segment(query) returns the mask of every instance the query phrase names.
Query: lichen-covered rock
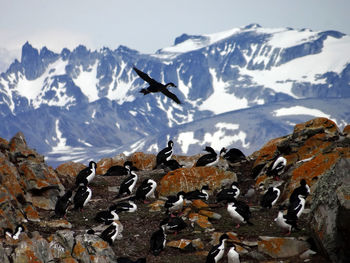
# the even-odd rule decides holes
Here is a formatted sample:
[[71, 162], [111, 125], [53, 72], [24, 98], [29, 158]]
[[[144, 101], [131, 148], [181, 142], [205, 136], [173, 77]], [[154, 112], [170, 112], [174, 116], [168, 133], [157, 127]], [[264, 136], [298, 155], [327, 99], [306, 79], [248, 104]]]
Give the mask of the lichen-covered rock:
[[117, 165], [123, 166], [124, 163], [127, 159], [125, 155], [126, 154], [120, 154], [110, 158], [104, 158], [97, 162], [97, 167], [96, 174], [101, 175], [105, 174], [110, 167]]
[[147, 154], [140, 152], [135, 152], [137, 153], [133, 153], [130, 157], [130, 161], [134, 164], [133, 165], [140, 170], [151, 170], [155, 167], [156, 163], [156, 156], [153, 154]]
[[329, 255], [330, 259], [334, 262], [344, 262], [344, 260], [350, 258], [349, 235], [350, 237], [350, 211], [348, 203], [350, 184], [350, 175], [349, 171], [350, 165], [350, 158], [345, 158], [337, 161], [334, 167], [326, 172], [318, 181], [313, 196], [311, 206], [311, 220], [310, 225], [319, 248], [325, 253]]
[[225, 186], [228, 182], [232, 182], [237, 181], [236, 174], [232, 172], [219, 169], [212, 167], [193, 167], [191, 168], [181, 168], [170, 172], [162, 178], [157, 189], [159, 195], [163, 196], [176, 195], [179, 191], [183, 191], [187, 192], [199, 189], [205, 185], [209, 185], [210, 190], [220, 189], [224, 184]]
[[70, 161], [71, 162], [64, 163], [59, 165], [55, 170], [59, 175], [60, 179], [67, 185], [71, 185], [75, 183], [75, 178], [79, 172], [85, 168], [87, 167], [83, 164]]
[[188, 217], [188, 219], [192, 222], [194, 222], [199, 226], [204, 229], [208, 229], [213, 227], [210, 221], [209, 221], [207, 216], [204, 216], [200, 214], [196, 213], [190, 213]]
[[171, 241], [166, 244], [167, 246], [175, 248], [180, 248], [178, 249], [184, 250], [191, 244], [191, 240], [185, 239], [181, 239], [179, 240], [175, 240]]
[[309, 249], [309, 245], [307, 242], [299, 240], [293, 237], [260, 237], [261, 240], [258, 241], [258, 251], [266, 254], [274, 258], [286, 258], [295, 256], [299, 255]]
[[350, 137], [350, 125], [348, 125], [344, 127], [343, 131], [343, 135], [347, 137]]

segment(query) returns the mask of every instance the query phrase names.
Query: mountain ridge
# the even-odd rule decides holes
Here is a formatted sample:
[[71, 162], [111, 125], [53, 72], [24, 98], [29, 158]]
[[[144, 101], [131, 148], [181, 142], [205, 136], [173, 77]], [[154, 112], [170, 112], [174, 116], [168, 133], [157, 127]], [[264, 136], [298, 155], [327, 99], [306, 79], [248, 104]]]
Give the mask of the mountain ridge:
[[[21, 61], [15, 60], [7, 71], [0, 74], [0, 119], [6, 124], [0, 131], [4, 138], [10, 138], [19, 130], [23, 131], [30, 143], [45, 155], [59, 148], [60, 138], [65, 138], [65, 146], [73, 148], [89, 146], [94, 147], [128, 148], [128, 144], [164, 132], [183, 124], [199, 121], [224, 113], [260, 105], [266, 105], [303, 99], [320, 99], [319, 103], [325, 103], [330, 98], [350, 98], [350, 37], [336, 31], [326, 31], [296, 30], [288, 28], [269, 29], [253, 24], [248, 26], [212, 34], [191, 36], [184, 34], [176, 38], [173, 46], [159, 50], [154, 54], [142, 54], [123, 45], [114, 50], [107, 48], [91, 51], [81, 44], [72, 51], [65, 48], [58, 54], [44, 47], [39, 50], [33, 47], [28, 42], [23, 45]], [[183, 103], [180, 107], [158, 94], [143, 96], [138, 91], [147, 85], [132, 70], [133, 64], [160, 82], [173, 82], [179, 87], [173, 91]], [[41, 131], [32, 128], [34, 121], [42, 118]], [[338, 109], [337, 117], [348, 111], [348, 106], [343, 109]], [[349, 117], [344, 117], [340, 122], [340, 127], [345, 123], [349, 123]], [[159, 142], [155, 149], [164, 144]], [[41, 141], [37, 138], [39, 133]]]

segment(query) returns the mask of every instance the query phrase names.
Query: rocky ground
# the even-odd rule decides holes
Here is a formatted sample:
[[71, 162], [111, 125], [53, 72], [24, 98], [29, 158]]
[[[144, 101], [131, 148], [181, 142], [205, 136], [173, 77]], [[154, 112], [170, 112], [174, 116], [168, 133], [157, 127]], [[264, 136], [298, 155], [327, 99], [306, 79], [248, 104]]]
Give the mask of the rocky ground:
[[[55, 218], [53, 210], [57, 196], [62, 194], [74, 184], [75, 176], [85, 165], [76, 163], [66, 163], [54, 170], [46, 165], [42, 156], [27, 147], [23, 134], [19, 133], [10, 142], [0, 139], [0, 226], [14, 228], [20, 221], [27, 229], [18, 241], [3, 238], [0, 247], [0, 262], [116, 262], [117, 257], [126, 256], [134, 260], [144, 256], [148, 262], [160, 263], [175, 262], [205, 262], [206, 255], [212, 246], [216, 244], [221, 233], [229, 233], [228, 248], [232, 242], [237, 245], [241, 262], [345, 262], [344, 257], [338, 260], [329, 251], [327, 246], [330, 242], [338, 255], [346, 254], [347, 248], [346, 242], [337, 233], [332, 236], [322, 220], [333, 220], [336, 228], [340, 217], [331, 219], [321, 212], [328, 210], [347, 218], [347, 190], [347, 172], [342, 172], [350, 167], [350, 130], [348, 126], [341, 134], [328, 119], [316, 119], [309, 123], [296, 127], [292, 135], [273, 140], [244, 161], [230, 167], [222, 160], [216, 168], [191, 168], [198, 156], [174, 156], [186, 167], [170, 172], [161, 169], [153, 170], [156, 156], [139, 153], [128, 156], [120, 155], [98, 161], [98, 174], [90, 185], [94, 195], [82, 212], [70, 209], [67, 215], [67, 220]], [[122, 237], [110, 246], [96, 235], [86, 234], [87, 230], [98, 226], [93, 219], [97, 212], [104, 210], [113, 203], [119, 186], [124, 177], [110, 177], [100, 176], [112, 165], [121, 164], [127, 159], [133, 161], [134, 165], [140, 169], [137, 187], [144, 178], [152, 178], [158, 183], [157, 196], [149, 205], [137, 201], [138, 209], [135, 213], [120, 213], [120, 221], [123, 226]], [[209, 184], [211, 195], [208, 202], [194, 202], [185, 206], [183, 218], [189, 227], [177, 234], [168, 233], [166, 247], [159, 256], [153, 256], [149, 251], [149, 242], [151, 234], [158, 229], [159, 223], [165, 216], [165, 210], [162, 206], [163, 197], [181, 190], [191, 191], [205, 184]], [[301, 177], [306, 179], [311, 188], [312, 194], [307, 200], [306, 210], [298, 222], [300, 230], [286, 237], [273, 221], [278, 212], [278, 205], [285, 204], [292, 189], [296, 187]], [[252, 214], [251, 222], [255, 225], [243, 225], [237, 229], [228, 214], [225, 205], [215, 203], [215, 192], [237, 180], [241, 191], [240, 199], [249, 203]], [[280, 182], [266, 178], [264, 170], [276, 154], [282, 154], [288, 159], [287, 168]], [[276, 206], [269, 210], [259, 207], [260, 194], [271, 184], [276, 185], [281, 189], [282, 195]], [[337, 193], [333, 203], [325, 207], [325, 202], [322, 198], [328, 188], [328, 196]], [[252, 185], [256, 190], [256, 194], [248, 199], [243, 196]], [[348, 225], [341, 225], [347, 234]], [[338, 174], [337, 180], [332, 179], [333, 174]], [[227, 262], [226, 255], [221, 262]], [[310, 251], [313, 255], [305, 255]], [[345, 193], [341, 199], [341, 193]]]

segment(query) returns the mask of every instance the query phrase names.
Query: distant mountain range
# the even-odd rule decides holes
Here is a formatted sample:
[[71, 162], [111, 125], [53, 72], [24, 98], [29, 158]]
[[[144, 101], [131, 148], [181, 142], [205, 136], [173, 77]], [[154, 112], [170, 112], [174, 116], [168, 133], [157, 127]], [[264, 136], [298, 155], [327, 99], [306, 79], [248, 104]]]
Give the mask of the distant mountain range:
[[[335, 31], [315, 32], [307, 29], [299, 30], [288, 28], [263, 28], [256, 24], [236, 29], [208, 35], [182, 35], [176, 38], [173, 46], [161, 49], [154, 54], [142, 54], [123, 45], [112, 51], [108, 48], [92, 51], [83, 46], [79, 46], [73, 50], [64, 49], [58, 55], [45, 47], [39, 50], [27, 43], [23, 44], [21, 61], [15, 60], [6, 71], [0, 74], [0, 136], [9, 140], [18, 130], [25, 134], [29, 145], [48, 157], [48, 162], [54, 166], [68, 160], [86, 162], [91, 159], [136, 151], [151, 152], [155, 153], [165, 146], [169, 137], [175, 141], [175, 153], [187, 155], [199, 153], [207, 145], [212, 145], [217, 151], [223, 146], [240, 148], [245, 154], [250, 154], [272, 138], [291, 133], [294, 124], [308, 120], [316, 116], [323, 116], [334, 120], [341, 129], [350, 121], [350, 37]], [[173, 82], [179, 87], [171, 89], [184, 104], [178, 105], [161, 94], [150, 94], [145, 96], [138, 91], [148, 85], [132, 70], [133, 64], [153, 78], [162, 82]]]

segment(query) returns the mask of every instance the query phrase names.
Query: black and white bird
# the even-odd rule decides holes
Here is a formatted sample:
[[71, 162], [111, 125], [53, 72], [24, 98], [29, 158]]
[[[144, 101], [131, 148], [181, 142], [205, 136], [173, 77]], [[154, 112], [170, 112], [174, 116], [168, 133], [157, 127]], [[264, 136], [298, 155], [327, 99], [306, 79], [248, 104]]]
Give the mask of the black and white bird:
[[229, 250], [227, 254], [228, 262], [229, 263], [240, 263], [239, 253], [236, 251], [236, 247], [237, 246], [233, 245], [232, 246]]
[[128, 161], [125, 161], [123, 166], [119, 165], [117, 165], [111, 166], [103, 176], [124, 176], [129, 175], [132, 167], [132, 162]]
[[170, 160], [173, 154], [173, 146], [174, 144], [172, 140], [169, 140], [167, 146], [158, 153], [156, 157], [156, 168], [163, 164], [167, 161], [171, 161]]
[[8, 228], [5, 228], [3, 231], [3, 237], [6, 239], [12, 239], [13, 233], [12, 229]]
[[166, 231], [172, 232], [176, 234], [187, 227], [187, 225], [184, 220], [180, 217], [173, 217], [169, 216], [162, 220], [161, 225], [164, 225]]
[[132, 213], [136, 211], [137, 211], [137, 206], [133, 200], [129, 200], [125, 202], [120, 202], [111, 206], [110, 209], [111, 210], [113, 210], [118, 214], [122, 212], [125, 212]]
[[224, 235], [221, 235], [219, 240], [219, 244], [212, 247], [208, 254], [206, 259], [206, 263], [215, 263], [219, 262], [222, 258], [224, 254], [225, 248], [225, 243], [229, 238], [227, 234], [222, 234]]
[[245, 202], [238, 200], [232, 199], [229, 204], [228, 202], [227, 210], [229, 214], [233, 220], [237, 225], [236, 224], [236, 228], [239, 228], [241, 223], [246, 223], [249, 225], [254, 225], [249, 221], [251, 216], [251, 212], [249, 207]]
[[72, 202], [71, 198], [72, 196], [72, 190], [68, 190], [65, 194], [57, 199], [55, 206], [55, 215], [58, 217], [66, 217], [67, 210], [69, 206]]
[[112, 245], [114, 241], [117, 237], [119, 233], [119, 225], [114, 221], [102, 232], [100, 236], [103, 240], [107, 242], [111, 245]]
[[291, 212], [284, 215], [283, 209], [280, 208], [278, 215], [274, 220], [276, 222], [277, 226], [287, 231], [287, 235], [290, 235], [292, 230], [293, 229], [297, 229], [297, 224], [298, 218], [295, 212], [291, 213]]
[[242, 161], [242, 160], [246, 160], [246, 157], [242, 151], [236, 148], [232, 148], [227, 151], [227, 150], [225, 147], [223, 153], [224, 151], [223, 157], [227, 162], [231, 164]]
[[276, 187], [269, 187], [268, 189], [262, 197], [260, 203], [262, 207], [267, 208], [272, 208], [272, 207], [277, 201], [280, 195], [280, 190]]
[[216, 197], [216, 201], [219, 202], [223, 201], [230, 202], [230, 200], [232, 200], [237, 199], [240, 194], [240, 190], [238, 187], [238, 183], [236, 182], [234, 182], [230, 185], [232, 186], [228, 189], [223, 189], [219, 192], [217, 193]]
[[110, 210], [106, 210], [98, 212], [95, 217], [95, 221], [101, 223], [105, 223], [107, 225], [113, 223], [114, 220], [119, 220], [119, 217], [115, 210], [114, 210], [108, 209]]
[[151, 197], [155, 198], [155, 193], [154, 195], [157, 185], [157, 183], [152, 179], [145, 179], [137, 189], [136, 192], [136, 199], [139, 200], [146, 202], [147, 199]]
[[305, 199], [303, 195], [299, 194], [297, 198], [294, 199], [289, 203], [288, 210], [287, 214], [290, 215], [297, 214], [295, 215], [299, 218], [303, 212], [305, 207]]
[[18, 240], [20, 236], [24, 231], [25, 230], [23, 225], [19, 224], [20, 225], [17, 225], [13, 234], [12, 237], [14, 240]]
[[115, 199], [120, 197], [123, 195], [131, 195], [132, 192], [136, 184], [138, 179], [138, 175], [133, 171], [131, 171], [129, 176], [122, 182], [120, 187], [119, 192]]
[[166, 207], [166, 212], [168, 213], [170, 212], [171, 214], [176, 211], [181, 211], [183, 207], [183, 203], [185, 194], [185, 192], [181, 191], [175, 196], [168, 196], [166, 201], [164, 205], [165, 209]]
[[207, 201], [209, 199], [209, 195], [207, 191], [208, 190], [210, 190], [208, 185], [203, 185], [205, 186], [202, 186], [201, 190], [196, 189], [196, 190], [185, 193], [184, 199], [190, 201], [198, 199], [205, 200]]
[[166, 236], [167, 236], [165, 232], [165, 225], [162, 225], [162, 221], [160, 227], [157, 231], [156, 231], [152, 233], [150, 240], [150, 250], [153, 255], [158, 256], [165, 247], [166, 243]]
[[92, 181], [96, 174], [97, 165], [94, 161], [90, 161], [89, 163], [89, 167], [86, 168], [80, 171], [76, 177], [76, 181], [75, 184], [77, 188], [80, 185], [84, 185], [86, 186]]
[[84, 185], [81, 185], [76, 192], [73, 199], [74, 207], [74, 209], [80, 209], [81, 212], [83, 209], [90, 200], [92, 196], [92, 192], [90, 188]]
[[134, 71], [145, 81], [149, 84], [149, 87], [140, 90], [140, 93], [142, 93], [145, 95], [152, 93], [160, 92], [177, 103], [177, 104], [181, 104], [181, 103], [177, 96], [169, 91], [168, 88], [171, 87], [176, 87], [175, 83], [170, 82], [164, 85], [153, 79], [146, 74], [135, 67], [133, 67]]
[[217, 154], [213, 148], [209, 146], [205, 146], [207, 147], [203, 150], [208, 152], [208, 154], [206, 154], [200, 157], [197, 161], [195, 165], [196, 167], [205, 166], [213, 166], [217, 164], [219, 160], [220, 156], [224, 151], [224, 147], [220, 152], [220, 155], [217, 155]]
[[135, 261], [132, 260], [126, 257], [120, 257], [118, 258], [117, 259], [117, 263], [146, 263], [146, 258], [140, 258]]
[[300, 186], [294, 189], [289, 199], [290, 204], [291, 203], [295, 200], [297, 200], [299, 195], [301, 195], [306, 199], [307, 197], [310, 193], [310, 188], [307, 183], [305, 179], [301, 179], [300, 182]]
[[266, 172], [266, 175], [270, 177], [274, 177], [274, 179], [279, 180], [279, 176], [284, 172], [287, 162], [286, 158], [282, 157], [284, 156], [279, 156], [275, 161], [271, 163], [271, 164], [268, 168]]

